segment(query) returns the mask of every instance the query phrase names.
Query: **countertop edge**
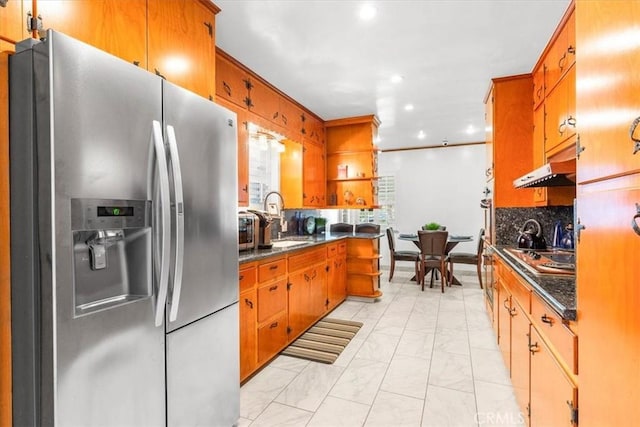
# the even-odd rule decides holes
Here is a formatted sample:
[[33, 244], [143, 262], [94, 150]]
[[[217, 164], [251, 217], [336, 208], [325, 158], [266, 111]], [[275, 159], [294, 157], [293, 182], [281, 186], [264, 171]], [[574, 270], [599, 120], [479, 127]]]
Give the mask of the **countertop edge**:
[[[256, 261], [276, 256], [288, 254], [300, 250], [345, 239], [378, 239], [385, 235], [382, 233], [332, 233], [334, 234], [315, 235], [311, 235], [305, 240], [299, 240], [304, 243], [293, 246], [280, 248], [258, 249], [243, 250], [239, 252], [239, 264], [247, 263], [252, 261]], [[283, 241], [290, 240], [297, 240], [298, 235], [291, 238], [279, 239]]]
[[[570, 300], [568, 304], [564, 304], [558, 300], [556, 296], [552, 295], [552, 291], [545, 289], [545, 279], [543, 276], [537, 277], [525, 271], [516, 263], [502, 252], [509, 246], [491, 245], [490, 247], [497, 256], [506, 263], [526, 281], [531, 287], [534, 292], [538, 295], [565, 320], [575, 321], [577, 318], [577, 313], [575, 295], [575, 277], [563, 279], [562, 280], [566, 287], [573, 281], [573, 295], [564, 298]], [[547, 288], [551, 287], [548, 283]]]

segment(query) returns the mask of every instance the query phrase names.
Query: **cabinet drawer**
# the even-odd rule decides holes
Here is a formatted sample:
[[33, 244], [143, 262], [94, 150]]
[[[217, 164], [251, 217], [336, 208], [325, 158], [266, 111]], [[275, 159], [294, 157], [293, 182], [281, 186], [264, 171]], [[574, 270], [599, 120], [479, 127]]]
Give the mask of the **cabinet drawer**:
[[286, 310], [287, 298], [287, 283], [286, 278], [263, 286], [258, 289], [258, 322], [260, 323], [268, 319], [279, 312]]
[[326, 261], [327, 252], [325, 247], [321, 247], [312, 249], [293, 255], [289, 256], [289, 273], [297, 270], [302, 269], [315, 264]]
[[554, 348], [561, 357], [572, 373], [578, 374], [577, 357], [577, 337], [562, 321], [561, 317], [545, 303], [536, 296], [532, 298], [531, 316], [533, 325]]
[[502, 263], [498, 263], [498, 273], [503, 280], [505, 286], [526, 312], [530, 314], [531, 304], [531, 290], [523, 283], [518, 278], [511, 268]]
[[287, 331], [286, 313], [284, 313], [268, 323], [267, 323], [258, 329], [258, 365], [268, 360], [286, 346], [288, 338]]
[[330, 258], [335, 256], [338, 255], [338, 243], [334, 243], [332, 244], [328, 244], [327, 247], [327, 257]]
[[276, 260], [272, 261], [261, 264], [258, 268], [258, 279], [260, 283], [261, 283], [277, 278], [286, 274], [286, 258]]
[[255, 266], [245, 267], [241, 265], [239, 272], [239, 293], [249, 290], [253, 288], [256, 282], [257, 278], [257, 270]]
[[338, 254], [346, 254], [347, 250], [347, 243], [346, 241], [342, 241], [338, 243]]

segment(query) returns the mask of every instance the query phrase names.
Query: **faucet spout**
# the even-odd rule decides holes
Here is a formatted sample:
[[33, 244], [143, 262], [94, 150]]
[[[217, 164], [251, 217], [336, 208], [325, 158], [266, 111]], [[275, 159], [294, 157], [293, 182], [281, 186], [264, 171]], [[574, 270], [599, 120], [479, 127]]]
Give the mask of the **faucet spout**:
[[268, 212], [267, 205], [267, 201], [270, 195], [277, 195], [279, 198], [281, 202], [281, 206], [280, 207], [276, 205], [276, 212], [277, 212], [276, 216], [280, 217], [282, 212], [285, 208], [285, 204], [283, 196], [277, 191], [271, 191], [265, 195], [264, 202], [264, 210]]

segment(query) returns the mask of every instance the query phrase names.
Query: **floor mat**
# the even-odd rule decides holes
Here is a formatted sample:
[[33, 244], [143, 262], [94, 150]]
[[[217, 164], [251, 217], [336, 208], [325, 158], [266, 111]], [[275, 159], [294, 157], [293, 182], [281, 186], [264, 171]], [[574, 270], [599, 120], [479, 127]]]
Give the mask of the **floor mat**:
[[305, 333], [281, 352], [281, 354], [329, 364], [333, 363], [362, 326], [364, 324], [359, 322], [329, 318], [324, 318], [318, 322]]

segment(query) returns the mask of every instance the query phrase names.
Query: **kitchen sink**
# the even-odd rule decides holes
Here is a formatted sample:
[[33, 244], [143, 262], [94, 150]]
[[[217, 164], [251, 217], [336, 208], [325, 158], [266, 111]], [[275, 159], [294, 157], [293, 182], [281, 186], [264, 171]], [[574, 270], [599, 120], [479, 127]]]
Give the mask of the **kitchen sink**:
[[308, 238], [307, 240], [286, 240], [272, 241], [272, 247], [277, 248], [283, 248], [300, 245], [303, 245], [309, 242]]

